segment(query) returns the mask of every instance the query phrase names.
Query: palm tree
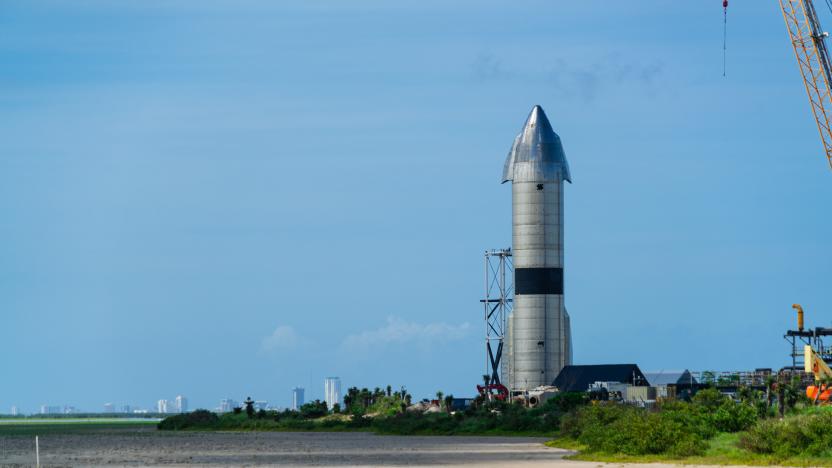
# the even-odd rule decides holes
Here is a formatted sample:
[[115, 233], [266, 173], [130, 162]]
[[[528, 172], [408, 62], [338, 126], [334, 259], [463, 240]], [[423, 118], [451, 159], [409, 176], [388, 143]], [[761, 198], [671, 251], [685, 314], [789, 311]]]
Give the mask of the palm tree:
[[450, 414], [452, 409], [453, 403], [454, 398], [452, 394], [447, 396], [444, 399], [445, 410]]
[[443, 403], [443, 397], [444, 393], [441, 391], [437, 391], [436, 393], [436, 397], [438, 402], [440, 406], [440, 408]]
[[386, 388], [386, 393], [389, 398], [392, 394], [392, 389], [391, 385], [387, 385]]
[[767, 410], [770, 410], [772, 403], [772, 390], [774, 386], [775, 380], [770, 374], [765, 380], [766, 392], [766, 406]]

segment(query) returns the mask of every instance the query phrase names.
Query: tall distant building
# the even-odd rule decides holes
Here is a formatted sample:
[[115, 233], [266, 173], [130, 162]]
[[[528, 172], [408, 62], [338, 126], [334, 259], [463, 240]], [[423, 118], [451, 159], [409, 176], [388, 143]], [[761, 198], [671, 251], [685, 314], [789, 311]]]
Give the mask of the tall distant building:
[[157, 401], [157, 412], [163, 414], [168, 413], [168, 401], [165, 399], [161, 399]]
[[17, 416], [19, 415], [18, 408], [17, 406], [11, 406], [11, 410], [10, 412], [11, 416]]
[[296, 387], [292, 389], [292, 404], [291, 409], [297, 412], [304, 403], [304, 394], [305, 390], [301, 387]]
[[325, 400], [327, 404], [327, 408], [331, 410], [335, 404], [340, 402], [341, 388], [341, 382], [339, 377], [327, 377], [325, 380]]
[[104, 412], [107, 413], [114, 413], [115, 409], [113, 403], [105, 403], [104, 406]]
[[188, 402], [187, 398], [181, 395], [178, 395], [175, 400], [175, 408], [178, 413], [184, 413], [188, 412]]
[[132, 412], [132, 409], [130, 405], [123, 405], [121, 408], [121, 412], [126, 414]]

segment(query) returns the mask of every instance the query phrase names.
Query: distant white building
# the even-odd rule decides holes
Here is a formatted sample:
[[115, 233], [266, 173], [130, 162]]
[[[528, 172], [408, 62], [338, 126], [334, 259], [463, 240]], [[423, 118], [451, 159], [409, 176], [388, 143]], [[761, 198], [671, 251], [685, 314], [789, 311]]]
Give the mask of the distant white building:
[[161, 399], [157, 401], [157, 412], [160, 413], [164, 414], [168, 413], [168, 400], [165, 399]]
[[184, 413], [188, 412], [188, 402], [187, 398], [181, 395], [178, 395], [175, 400], [175, 408], [178, 413]]
[[18, 416], [19, 414], [18, 407], [13, 405], [11, 408], [10, 412], [11, 416]]
[[75, 414], [79, 413], [79, 411], [76, 407], [67, 405], [63, 407], [63, 413], [66, 414]]
[[113, 403], [105, 403], [104, 406], [104, 412], [107, 413], [114, 413], [115, 410], [114, 407]]
[[341, 392], [341, 382], [339, 377], [327, 377], [325, 380], [325, 399], [328, 409], [331, 410], [334, 406], [340, 402]]
[[60, 406], [55, 406], [41, 405], [40, 408], [40, 414], [61, 414], [62, 410]]
[[297, 412], [304, 403], [304, 396], [305, 390], [301, 387], [296, 387], [292, 389], [292, 404], [291, 409]]
[[222, 413], [229, 412], [233, 411], [234, 408], [239, 407], [239, 403], [234, 400], [230, 398], [226, 398], [221, 400], [220, 405], [217, 410]]
[[132, 412], [131, 410], [131, 406], [129, 405], [123, 405], [121, 409], [121, 413], [123, 413], [127, 414]]

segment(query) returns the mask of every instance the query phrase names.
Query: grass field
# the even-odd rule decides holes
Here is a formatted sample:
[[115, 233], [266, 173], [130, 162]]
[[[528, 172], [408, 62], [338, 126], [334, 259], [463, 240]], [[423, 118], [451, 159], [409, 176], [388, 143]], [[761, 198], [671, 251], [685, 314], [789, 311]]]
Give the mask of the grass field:
[[645, 455], [635, 456], [619, 454], [605, 454], [580, 452], [585, 447], [575, 441], [567, 439], [557, 439], [547, 442], [547, 446], [579, 451], [579, 453], [567, 458], [582, 461], [588, 461], [612, 463], [674, 463], [682, 465], [736, 465], [769, 466], [832, 467], [832, 459], [828, 458], [799, 457], [781, 458], [771, 455], [754, 454], [737, 446], [740, 437], [740, 433], [723, 433], [709, 441], [709, 447], [704, 455], [678, 458], [668, 455]]
[[69, 419], [61, 418], [59, 419], [5, 419], [0, 422], [0, 436], [31, 436], [44, 434], [69, 433], [109, 430], [107, 429], [136, 427], [138, 429], [146, 430], [150, 428], [154, 428], [159, 420], [153, 419], [100, 418], [76, 419]]

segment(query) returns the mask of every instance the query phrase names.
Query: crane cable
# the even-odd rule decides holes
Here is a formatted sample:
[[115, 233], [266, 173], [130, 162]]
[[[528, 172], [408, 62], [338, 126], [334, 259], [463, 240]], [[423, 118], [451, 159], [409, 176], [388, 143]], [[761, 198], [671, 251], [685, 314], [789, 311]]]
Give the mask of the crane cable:
[[[723, 0], [724, 17], [723, 28], [723, 77], [726, 77], [726, 66], [727, 44], [727, 14], [728, 0]], [[829, 5], [830, 0], [826, 0]], [[829, 7], [832, 8], [832, 6]]]

